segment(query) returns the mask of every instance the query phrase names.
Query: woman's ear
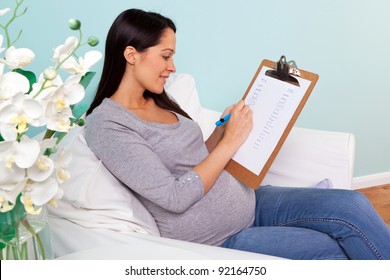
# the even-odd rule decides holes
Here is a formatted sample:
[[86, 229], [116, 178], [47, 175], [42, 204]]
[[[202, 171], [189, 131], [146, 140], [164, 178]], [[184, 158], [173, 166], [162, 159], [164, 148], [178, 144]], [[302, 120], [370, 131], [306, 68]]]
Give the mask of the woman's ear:
[[124, 51], [124, 56], [127, 62], [133, 65], [135, 64], [135, 60], [136, 54], [137, 52], [135, 48], [131, 46], [127, 46]]

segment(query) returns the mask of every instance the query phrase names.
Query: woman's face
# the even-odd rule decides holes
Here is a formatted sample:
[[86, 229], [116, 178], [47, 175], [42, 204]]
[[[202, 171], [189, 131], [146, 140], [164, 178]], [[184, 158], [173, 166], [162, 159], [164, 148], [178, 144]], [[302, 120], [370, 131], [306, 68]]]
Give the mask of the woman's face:
[[176, 49], [176, 37], [174, 31], [168, 27], [163, 33], [159, 44], [149, 48], [144, 53], [138, 53], [139, 59], [135, 62], [134, 74], [141, 87], [153, 93], [159, 94], [163, 92], [163, 88], [169, 75], [175, 72], [176, 70], [173, 59]]

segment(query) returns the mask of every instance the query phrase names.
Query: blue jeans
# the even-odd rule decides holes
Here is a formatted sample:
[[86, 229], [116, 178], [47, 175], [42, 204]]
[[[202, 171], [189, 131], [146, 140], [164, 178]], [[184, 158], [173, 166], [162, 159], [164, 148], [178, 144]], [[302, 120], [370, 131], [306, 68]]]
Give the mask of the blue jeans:
[[348, 190], [332, 189], [299, 188], [264, 186], [256, 190], [256, 208], [255, 221], [252, 227], [245, 229], [230, 237], [221, 245], [223, 247], [277, 256], [292, 259], [385, 259], [390, 260], [390, 230], [378, 214], [365, 196], [358, 192]]

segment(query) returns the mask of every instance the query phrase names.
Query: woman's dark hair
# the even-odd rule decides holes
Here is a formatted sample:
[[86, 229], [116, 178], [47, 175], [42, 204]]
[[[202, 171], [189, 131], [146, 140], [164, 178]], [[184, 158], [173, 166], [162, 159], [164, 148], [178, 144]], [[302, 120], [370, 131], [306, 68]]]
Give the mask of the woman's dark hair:
[[[149, 48], [158, 45], [164, 31], [169, 28], [176, 32], [176, 27], [172, 20], [157, 13], [149, 12], [137, 9], [130, 9], [121, 13], [115, 20], [110, 28], [106, 39], [104, 63], [101, 77], [94, 100], [92, 102], [90, 107], [87, 112], [88, 116], [96, 107], [100, 105], [103, 100], [112, 96], [118, 88], [124, 74], [126, 65], [126, 61], [123, 55], [124, 50], [127, 46], [131, 46], [140, 52], [144, 52]], [[180, 108], [178, 104], [168, 97], [164, 89], [161, 94], [154, 94], [146, 90], [144, 93], [144, 98], [153, 98], [156, 104], [162, 108], [167, 109], [180, 114], [188, 118], [190, 118], [186, 112]]]

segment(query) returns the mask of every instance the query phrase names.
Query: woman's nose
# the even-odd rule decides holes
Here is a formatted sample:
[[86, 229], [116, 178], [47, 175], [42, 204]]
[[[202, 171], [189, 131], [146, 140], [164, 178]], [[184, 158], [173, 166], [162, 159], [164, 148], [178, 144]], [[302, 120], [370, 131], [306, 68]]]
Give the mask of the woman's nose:
[[173, 59], [169, 64], [167, 68], [170, 72], [175, 73], [176, 72], [176, 68], [174, 64]]

